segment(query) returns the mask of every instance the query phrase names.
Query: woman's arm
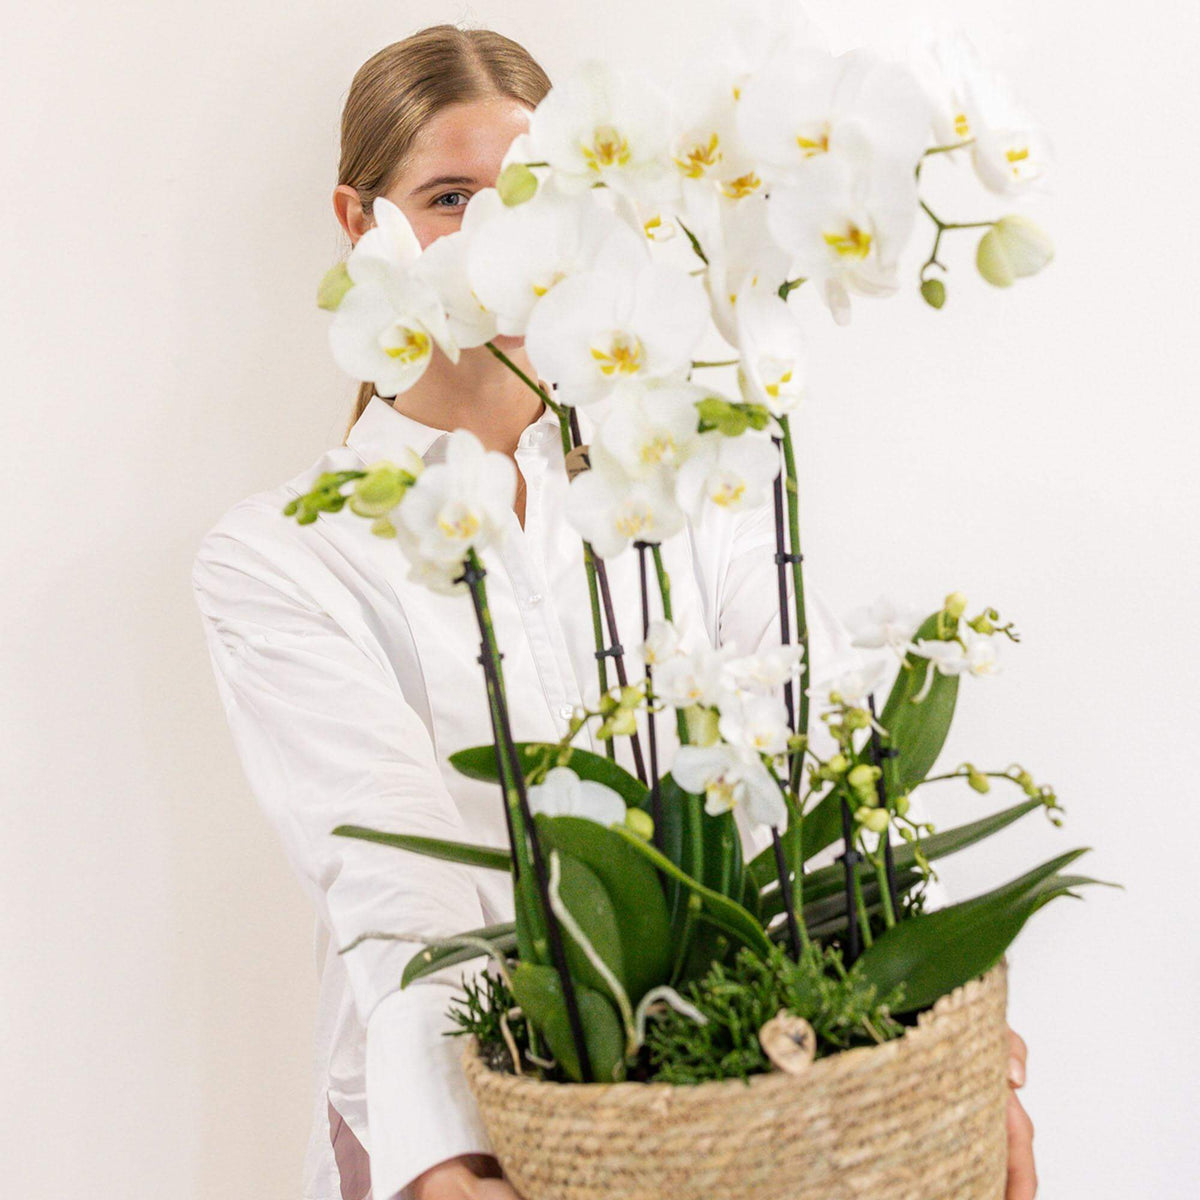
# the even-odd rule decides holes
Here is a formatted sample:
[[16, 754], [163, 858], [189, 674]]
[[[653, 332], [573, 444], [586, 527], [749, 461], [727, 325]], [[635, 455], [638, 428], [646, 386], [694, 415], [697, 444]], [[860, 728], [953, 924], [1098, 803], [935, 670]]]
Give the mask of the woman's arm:
[[[323, 911], [339, 948], [373, 930], [441, 936], [486, 923], [470, 868], [331, 834], [333, 827], [345, 823], [471, 841], [444, 784], [426, 728], [404, 696], [387, 660], [354, 641], [313, 595], [298, 578], [272, 543], [266, 548], [216, 528], [206, 536], [193, 563], [192, 581], [223, 706], [251, 789], [281, 839], [303, 885]], [[442, 1036], [449, 997], [464, 968], [439, 971], [399, 991], [401, 972], [419, 944], [370, 939], [343, 956], [358, 1013], [367, 1031], [366, 1082], [373, 1194], [386, 1200], [433, 1164], [460, 1155], [491, 1150], [458, 1061], [461, 1039]]]

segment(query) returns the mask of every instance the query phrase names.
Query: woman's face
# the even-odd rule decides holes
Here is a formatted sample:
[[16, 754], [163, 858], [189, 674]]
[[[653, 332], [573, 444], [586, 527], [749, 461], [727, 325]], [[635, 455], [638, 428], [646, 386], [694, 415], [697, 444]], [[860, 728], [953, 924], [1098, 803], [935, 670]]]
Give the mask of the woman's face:
[[423, 248], [431, 241], [460, 227], [462, 212], [471, 196], [480, 189], [495, 186], [504, 154], [515, 136], [528, 130], [531, 110], [521, 103], [505, 96], [454, 104], [442, 109], [425, 125], [414, 144], [405, 168], [384, 195], [404, 212]]

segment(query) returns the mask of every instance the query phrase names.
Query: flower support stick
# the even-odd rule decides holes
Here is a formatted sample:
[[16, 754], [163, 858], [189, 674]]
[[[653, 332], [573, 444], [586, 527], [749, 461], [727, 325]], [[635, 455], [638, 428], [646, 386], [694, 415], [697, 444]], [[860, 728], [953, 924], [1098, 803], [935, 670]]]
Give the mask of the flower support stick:
[[503, 779], [510, 818], [510, 832], [518, 833], [512, 849], [515, 863], [526, 859], [531, 863], [552, 960], [559, 977], [570, 1029], [583, 1080], [589, 1080], [593, 1075], [573, 980], [568, 968], [560, 923], [550, 904], [548, 873], [525, 790], [524, 775], [518, 758], [509, 720], [499, 651], [496, 642], [483, 580], [486, 573], [473, 547], [468, 553], [462, 576], [471, 591], [481, 636], [481, 659], [487, 684], [494, 733], [509, 767]]
[[[895, 914], [899, 907], [895, 875], [894, 859], [890, 836], [890, 824], [881, 833], [881, 843], [886, 880], [881, 880], [881, 893], [884, 899], [884, 912], [889, 927], [895, 924]], [[873, 764], [881, 769], [876, 782], [878, 798], [881, 806], [888, 809], [888, 797], [884, 777], [884, 760], [895, 756], [897, 752], [894, 748], [883, 746], [875, 724], [876, 712], [874, 693], [868, 695], [868, 703], [873, 723], [870, 729], [870, 750]]]

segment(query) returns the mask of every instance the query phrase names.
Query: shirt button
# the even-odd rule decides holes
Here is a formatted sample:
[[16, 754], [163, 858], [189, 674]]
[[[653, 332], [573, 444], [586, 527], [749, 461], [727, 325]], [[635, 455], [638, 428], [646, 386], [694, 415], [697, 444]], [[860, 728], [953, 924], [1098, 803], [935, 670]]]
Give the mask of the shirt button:
[[573, 716], [574, 706], [569, 703], [560, 704], [558, 712], [561, 718], [565, 720], [569, 720]]
[[534, 606], [541, 602], [543, 598], [542, 594], [537, 592], [529, 594], [526, 598], [526, 603], [530, 606]]

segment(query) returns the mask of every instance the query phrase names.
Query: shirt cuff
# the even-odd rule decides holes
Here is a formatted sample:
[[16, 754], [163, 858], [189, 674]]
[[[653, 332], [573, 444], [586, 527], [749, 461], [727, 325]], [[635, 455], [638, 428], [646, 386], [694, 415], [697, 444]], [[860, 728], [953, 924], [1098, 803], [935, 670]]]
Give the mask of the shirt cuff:
[[442, 1161], [465, 1153], [494, 1153], [460, 1062], [465, 1036], [443, 1036], [443, 1030], [459, 1027], [445, 1014], [456, 988], [440, 983], [415, 984], [388, 994], [374, 1009], [368, 1022], [365, 1069], [372, 1195], [378, 1200], [411, 1200], [410, 1184], [424, 1171]]

